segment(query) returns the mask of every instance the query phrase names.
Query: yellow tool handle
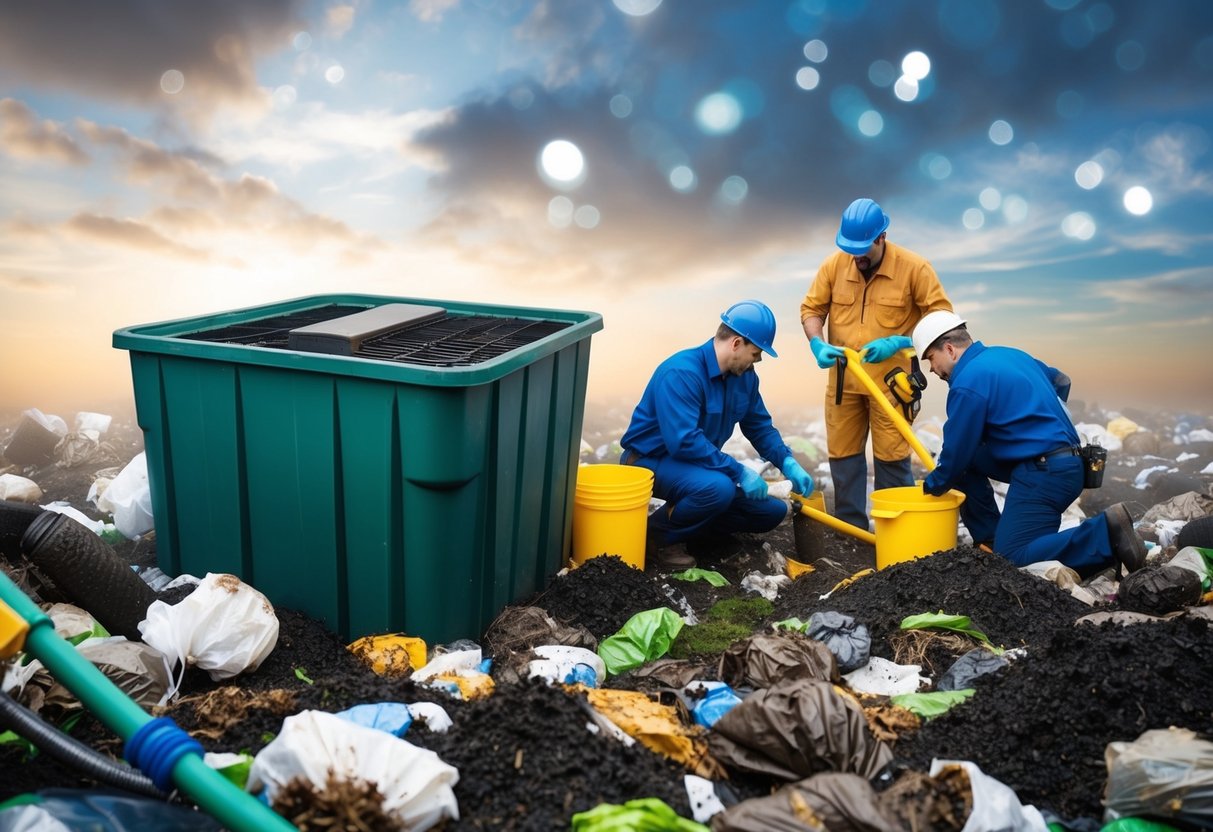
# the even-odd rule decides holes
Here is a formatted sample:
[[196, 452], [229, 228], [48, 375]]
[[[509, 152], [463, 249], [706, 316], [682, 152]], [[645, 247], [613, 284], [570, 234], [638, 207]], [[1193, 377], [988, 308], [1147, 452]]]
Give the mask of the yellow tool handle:
[[875, 535], [810, 506], [794, 498], [793, 503], [799, 512], [837, 530], [873, 545], [876, 543]]
[[892, 404], [862, 366], [862, 353], [844, 347], [843, 350], [846, 357], [849, 369], [853, 369], [856, 376], [868, 390], [873, 398], [882, 407], [893, 423], [922, 461], [928, 472], [935, 468], [935, 460], [914, 433], [910, 425]]
[[29, 626], [25, 619], [3, 601], [0, 599], [0, 659], [9, 659], [24, 649], [25, 639], [29, 630]]

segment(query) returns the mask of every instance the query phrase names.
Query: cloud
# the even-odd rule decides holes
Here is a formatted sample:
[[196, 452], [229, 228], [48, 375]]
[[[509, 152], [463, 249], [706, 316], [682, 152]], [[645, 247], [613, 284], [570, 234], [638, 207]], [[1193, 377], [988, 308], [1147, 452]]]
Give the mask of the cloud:
[[1164, 306], [1173, 310], [1177, 301], [1186, 307], [1207, 309], [1213, 306], [1213, 267], [1201, 266], [1173, 270], [1145, 277], [1093, 282], [1089, 289], [1095, 296], [1117, 302], [1126, 307], [1141, 310]]
[[150, 253], [198, 261], [206, 261], [211, 257], [207, 252], [174, 242], [143, 222], [129, 219], [119, 219], [88, 213], [81, 213], [69, 219], [64, 226], [65, 230], [81, 237], [113, 245], [126, 247]]
[[351, 29], [355, 21], [356, 11], [353, 5], [345, 4], [339, 4], [329, 7], [325, 12], [325, 24], [326, 34], [334, 38], [341, 38]]
[[440, 22], [446, 13], [459, 5], [459, 0], [409, 0], [409, 11], [421, 21], [429, 23], [435, 23]]
[[[194, 117], [205, 117], [221, 105], [262, 106], [265, 99], [255, 80], [256, 60], [285, 46], [292, 32], [301, 27], [298, 11], [303, 0], [260, 0], [255, 3], [227, 0], [199, 3], [172, 2], [149, 5], [141, 0], [109, 0], [103, 3], [77, 3], [70, 0], [45, 0], [35, 3], [5, 3], [0, 6], [0, 72], [32, 86], [159, 107]], [[167, 95], [160, 87], [161, 75], [172, 68], [184, 74], [185, 88], [177, 95]]]
[[0, 98], [0, 151], [17, 158], [52, 162], [77, 166], [86, 164], [90, 159], [72, 137], [66, 133], [60, 125], [50, 120], [39, 121], [34, 113], [24, 103], [11, 98]]

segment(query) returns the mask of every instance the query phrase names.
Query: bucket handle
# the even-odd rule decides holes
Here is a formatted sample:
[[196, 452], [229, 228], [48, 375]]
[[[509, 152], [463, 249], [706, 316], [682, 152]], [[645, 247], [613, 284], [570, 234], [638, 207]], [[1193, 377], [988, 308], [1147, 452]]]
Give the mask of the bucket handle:
[[874, 508], [871, 512], [872, 518], [887, 519], [895, 519], [903, 514], [905, 510], [894, 510], [878, 509]]

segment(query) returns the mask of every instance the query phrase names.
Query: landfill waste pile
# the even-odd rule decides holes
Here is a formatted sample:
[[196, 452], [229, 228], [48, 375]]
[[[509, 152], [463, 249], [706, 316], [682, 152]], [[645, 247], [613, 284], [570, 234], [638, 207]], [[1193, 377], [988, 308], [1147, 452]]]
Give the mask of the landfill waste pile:
[[[253, 586], [231, 575], [168, 576], [159, 570], [138, 427], [128, 420], [81, 412], [74, 423], [35, 411], [0, 420], [0, 562], [5, 576], [49, 616], [58, 635], [145, 712], [172, 720], [234, 794], [252, 794], [298, 829], [691, 830], [1107, 830], [1144, 832], [1213, 828], [1213, 421], [1191, 415], [1078, 412], [1079, 431], [1110, 450], [1103, 488], [1086, 491], [1062, 521], [1072, 524], [1116, 502], [1128, 502], [1149, 552], [1145, 569], [1119, 579], [1112, 569], [1084, 579], [1056, 563], [1018, 569], [961, 534], [957, 547], [876, 571], [874, 547], [826, 529], [812, 570], [791, 569], [798, 550], [791, 517], [767, 536], [744, 535], [699, 546], [697, 569], [671, 575], [633, 569], [617, 557], [597, 557], [552, 577], [538, 593], [504, 609], [486, 630], [446, 644], [427, 644], [409, 633], [368, 634], [349, 644], [313, 617], [272, 604]], [[220, 829], [224, 826], [193, 793], [126, 766], [134, 743], [81, 704], [82, 694], [28, 651], [0, 660], [0, 828], [84, 828], [105, 816], [110, 828]], [[830, 496], [821, 425], [807, 425], [788, 442]], [[582, 462], [613, 463], [620, 427], [608, 417], [586, 425]], [[927, 446], [939, 439], [928, 422], [916, 427]], [[87, 581], [72, 576], [79, 562], [95, 566]], [[752, 449], [731, 449], [761, 471]], [[76, 743], [64, 752], [45, 733]], [[0, 628], [0, 650], [17, 642]]]

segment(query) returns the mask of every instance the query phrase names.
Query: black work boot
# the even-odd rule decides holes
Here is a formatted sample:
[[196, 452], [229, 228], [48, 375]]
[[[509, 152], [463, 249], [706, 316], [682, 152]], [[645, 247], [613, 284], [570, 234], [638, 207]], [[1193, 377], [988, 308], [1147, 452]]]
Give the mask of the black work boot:
[[[697, 563], [696, 559], [688, 553], [685, 543], [674, 543], [657, 549], [651, 563], [652, 570], [665, 573], [681, 571], [695, 567]], [[646, 568], [649, 568], [650, 561], [646, 559]]]
[[1107, 523], [1109, 543], [1113, 554], [1118, 563], [1117, 572], [1119, 578], [1122, 567], [1128, 574], [1143, 568], [1146, 557], [1146, 550], [1143, 542], [1134, 530], [1132, 517], [1124, 503], [1116, 503], [1104, 511]]

